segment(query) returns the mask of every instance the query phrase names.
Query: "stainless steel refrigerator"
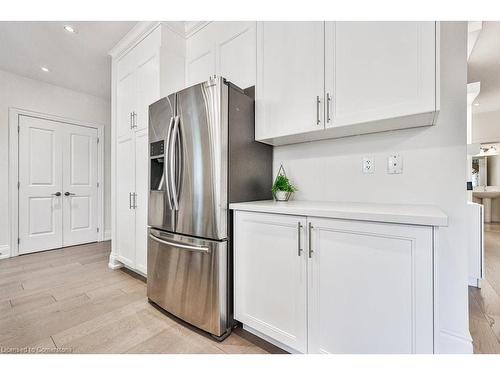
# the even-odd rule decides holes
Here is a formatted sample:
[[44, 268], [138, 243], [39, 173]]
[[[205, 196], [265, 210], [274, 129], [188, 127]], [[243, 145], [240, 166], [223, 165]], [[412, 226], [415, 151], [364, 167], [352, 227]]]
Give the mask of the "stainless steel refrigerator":
[[214, 77], [209, 80], [185, 89], [153, 103], [149, 108], [149, 124], [150, 160], [149, 169], [150, 187], [148, 223], [149, 227], [147, 281], [147, 294], [150, 301], [172, 314], [220, 339], [225, 338], [232, 328], [232, 251], [231, 242], [232, 222], [228, 204], [235, 202], [271, 199], [272, 169], [272, 147], [254, 140], [254, 111], [253, 88], [243, 90], [221, 78]]

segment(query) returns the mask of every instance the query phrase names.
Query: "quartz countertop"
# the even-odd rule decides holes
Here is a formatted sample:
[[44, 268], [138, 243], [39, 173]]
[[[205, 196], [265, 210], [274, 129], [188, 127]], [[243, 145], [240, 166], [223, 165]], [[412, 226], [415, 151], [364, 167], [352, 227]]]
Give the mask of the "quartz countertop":
[[441, 209], [436, 206], [430, 205], [415, 205], [387, 204], [352, 202], [299, 201], [277, 202], [270, 200], [264, 201], [256, 201], [230, 204], [229, 208], [233, 210], [272, 213], [315, 217], [369, 221], [431, 226], [448, 226], [448, 217]]

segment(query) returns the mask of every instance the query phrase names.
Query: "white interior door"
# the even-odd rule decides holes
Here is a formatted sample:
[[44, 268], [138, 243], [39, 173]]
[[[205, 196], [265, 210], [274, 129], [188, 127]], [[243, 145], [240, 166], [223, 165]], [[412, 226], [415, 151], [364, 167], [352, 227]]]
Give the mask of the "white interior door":
[[97, 241], [98, 209], [98, 189], [97, 185], [98, 173], [97, 129], [74, 125], [33, 117], [21, 115], [19, 119], [19, 235], [19, 254], [29, 253], [78, 244]]
[[62, 136], [60, 123], [27, 116], [19, 116], [19, 244], [19, 254], [62, 247], [62, 241]]
[[65, 124], [62, 128], [63, 136], [63, 159], [62, 163], [63, 173], [63, 246], [68, 246], [97, 241], [98, 213], [98, 194], [97, 181], [98, 177], [97, 148], [97, 129]]

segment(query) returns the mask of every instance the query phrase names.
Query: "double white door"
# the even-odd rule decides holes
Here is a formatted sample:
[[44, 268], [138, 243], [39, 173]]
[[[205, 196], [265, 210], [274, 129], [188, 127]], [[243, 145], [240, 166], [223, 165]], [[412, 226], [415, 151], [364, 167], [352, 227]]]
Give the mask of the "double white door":
[[22, 254], [97, 241], [98, 173], [97, 129], [26, 116], [19, 116], [19, 254]]

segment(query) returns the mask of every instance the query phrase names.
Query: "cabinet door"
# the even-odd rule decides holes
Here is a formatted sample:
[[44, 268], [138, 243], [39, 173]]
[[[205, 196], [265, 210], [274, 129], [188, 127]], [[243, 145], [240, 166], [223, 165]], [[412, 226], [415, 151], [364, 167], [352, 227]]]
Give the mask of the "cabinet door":
[[324, 129], [323, 101], [324, 89], [324, 22], [257, 22], [257, 74], [256, 97], [256, 140], [262, 140], [277, 137]]
[[312, 225], [311, 247], [312, 251], [309, 266], [309, 353], [433, 353], [433, 248], [431, 227], [308, 218], [308, 225]]
[[119, 260], [127, 266], [133, 268], [135, 267], [135, 214], [132, 208], [132, 199], [131, 194], [135, 189], [135, 169], [134, 165], [135, 149], [133, 136], [127, 138], [123, 138], [117, 141], [116, 154], [117, 165], [116, 176], [116, 221], [117, 227], [116, 231], [117, 241], [117, 252]]
[[157, 53], [137, 68], [136, 74], [137, 76], [137, 103], [135, 111], [136, 112], [135, 127], [135, 131], [148, 130], [149, 110], [149, 105], [160, 99], [160, 85], [159, 62], [159, 54]]
[[186, 87], [194, 85], [208, 80], [209, 77], [216, 74], [216, 59], [215, 44], [216, 32], [214, 23], [211, 23], [186, 40]]
[[227, 79], [241, 88], [245, 89], [256, 84], [256, 22], [243, 22], [237, 21], [235, 22], [215, 22], [217, 32], [216, 37], [217, 74]]
[[243, 212], [235, 211], [234, 237], [234, 317], [240, 322], [300, 352], [307, 352], [307, 317], [306, 313], [307, 279], [306, 275], [307, 263], [305, 251], [299, 252], [299, 245], [302, 250], [305, 244], [304, 233], [305, 219], [301, 217]]
[[148, 130], [144, 129], [136, 133], [135, 142], [135, 193], [136, 193], [134, 201], [135, 207], [135, 239], [136, 269], [145, 275], [147, 274], [147, 230], [148, 208], [148, 197], [149, 191], [148, 180], [148, 166], [149, 156], [148, 149], [149, 145], [148, 138]]
[[132, 129], [132, 114], [135, 110], [136, 104], [136, 76], [135, 71], [123, 77], [118, 83], [117, 88], [117, 138], [126, 137], [131, 137]]
[[382, 22], [326, 22], [325, 42], [326, 60], [325, 73], [326, 91], [331, 97], [329, 115], [326, 120], [327, 127], [355, 124], [435, 111], [436, 107], [436, 81], [435, 72], [436, 26], [435, 22]]

